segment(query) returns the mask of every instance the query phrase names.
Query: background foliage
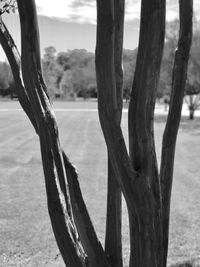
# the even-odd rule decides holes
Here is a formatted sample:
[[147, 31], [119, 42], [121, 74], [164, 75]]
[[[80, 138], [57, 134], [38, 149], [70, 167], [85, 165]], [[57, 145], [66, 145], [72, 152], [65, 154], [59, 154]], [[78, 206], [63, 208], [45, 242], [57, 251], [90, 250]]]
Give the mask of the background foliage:
[[[56, 51], [55, 47], [50, 46], [45, 49], [42, 61], [43, 73], [51, 98], [59, 98], [66, 99], [80, 97], [87, 98], [91, 97], [95, 99], [97, 95], [95, 66], [95, 54], [84, 49], [77, 49], [60, 52]], [[162, 98], [170, 95], [171, 87], [171, 79], [174, 55], [178, 37], [178, 22], [176, 20], [167, 24], [166, 31], [165, 45], [160, 76], [160, 80], [157, 95], [158, 98]], [[198, 48], [200, 43], [200, 37], [199, 22], [195, 21], [194, 26], [194, 35], [188, 69], [187, 85], [185, 91], [186, 95], [195, 95], [200, 93], [200, 52]], [[130, 94], [135, 66], [137, 53], [137, 48], [133, 50], [124, 49], [123, 54], [124, 81], [123, 86], [123, 94], [125, 99], [128, 100]], [[14, 91], [12, 74], [9, 65], [5, 62], [0, 62], [0, 95], [4, 96], [7, 95]], [[9, 88], [7, 94], [5, 90]]]

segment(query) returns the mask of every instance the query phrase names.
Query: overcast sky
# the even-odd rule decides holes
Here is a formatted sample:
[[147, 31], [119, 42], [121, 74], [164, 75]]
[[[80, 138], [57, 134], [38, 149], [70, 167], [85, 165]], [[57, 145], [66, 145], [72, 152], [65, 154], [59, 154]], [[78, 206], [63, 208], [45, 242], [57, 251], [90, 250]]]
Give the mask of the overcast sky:
[[[91, 23], [96, 23], [96, 0], [56, 0], [56, 6], [54, 1], [46, 0], [35, 0], [38, 7], [38, 12], [43, 15], [48, 16], [52, 16], [60, 18], [64, 18], [70, 21], [84, 23], [86, 22]], [[126, 21], [130, 21], [136, 19], [134, 18], [139, 18], [140, 12], [140, 2], [142, 1], [136, 0], [126, 0]], [[174, 20], [177, 16], [178, 4], [178, 0], [167, 0], [167, 20]], [[194, 0], [194, 8], [198, 14], [200, 10], [200, 0]]]
[[[44, 48], [52, 45], [56, 48], [57, 52], [78, 48], [79, 49], [83, 48], [88, 50], [94, 52], [96, 39], [96, 0], [36, 0], [37, 9], [39, 21], [41, 51], [43, 55]], [[124, 48], [133, 49], [137, 47], [138, 43], [139, 28], [140, 6], [141, 1], [137, 0], [126, 0], [125, 17]], [[17, 45], [20, 51], [20, 30], [18, 16], [17, 14], [13, 15], [3, 15], [3, 18]], [[167, 5], [166, 14], [167, 20], [173, 20], [178, 17], [178, 0], [167, 0]], [[200, 0], [194, 0], [194, 4], [195, 16], [200, 20]], [[6, 57], [0, 48], [0, 60], [6, 60]]]

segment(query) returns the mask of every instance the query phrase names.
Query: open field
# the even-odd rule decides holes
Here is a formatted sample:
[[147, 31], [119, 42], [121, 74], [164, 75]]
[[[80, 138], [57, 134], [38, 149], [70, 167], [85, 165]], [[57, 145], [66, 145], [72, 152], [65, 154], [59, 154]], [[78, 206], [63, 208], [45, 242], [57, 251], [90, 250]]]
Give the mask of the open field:
[[[64, 267], [62, 260], [55, 243], [46, 206], [46, 198], [38, 138], [28, 120], [16, 101], [10, 102], [0, 102], [0, 267], [23, 266], [38, 267]], [[96, 109], [96, 102], [79, 102], [75, 103], [69, 102], [55, 102], [56, 117], [58, 121], [61, 141], [63, 147], [69, 157], [78, 169], [82, 191], [100, 240], [104, 241], [106, 195], [106, 177], [107, 167], [106, 148], [98, 120]], [[175, 168], [172, 198], [169, 257], [169, 265], [178, 262], [200, 258], [200, 137], [200, 118], [192, 122], [186, 119], [182, 120], [178, 138], [175, 163]], [[161, 139], [164, 126], [165, 117], [158, 115], [156, 119], [155, 128], [156, 142], [159, 162], [160, 156]], [[125, 208], [123, 214], [123, 225], [124, 255], [128, 255], [128, 228]], [[123, 112], [122, 126], [125, 136], [127, 135], [127, 112]]]

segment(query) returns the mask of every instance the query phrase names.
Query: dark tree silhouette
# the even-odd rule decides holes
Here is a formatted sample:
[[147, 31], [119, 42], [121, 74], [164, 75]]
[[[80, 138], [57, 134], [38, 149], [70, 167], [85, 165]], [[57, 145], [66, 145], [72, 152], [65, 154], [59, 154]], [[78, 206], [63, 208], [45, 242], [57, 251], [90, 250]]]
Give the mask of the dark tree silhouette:
[[129, 153], [125, 143], [120, 125], [122, 110], [122, 85], [123, 81], [122, 60], [124, 12], [124, 0], [97, 0], [97, 33], [96, 56], [96, 69], [98, 93], [98, 104], [99, 116], [108, 151], [108, 192], [105, 249], [101, 245], [96, 235], [81, 193], [76, 170], [70, 162], [60, 144], [57, 124], [52, 107], [42, 75], [40, 57], [39, 36], [35, 0], [17, 0], [21, 26], [21, 41], [22, 47], [21, 58], [4, 22], [0, 20], [0, 41], [10, 63], [17, 88], [17, 92], [19, 100], [39, 136], [46, 187], [48, 208], [51, 221], [56, 240], [66, 266], [75, 267], [122, 267], [121, 214], [121, 192], [124, 195], [128, 209], [130, 229], [130, 267], [166, 267], [168, 246], [170, 205], [176, 139], [180, 120], [186, 77], [189, 53], [192, 39], [192, 0], [179, 0], [180, 23], [179, 38], [174, 61], [172, 84], [172, 91], [167, 122], [163, 137], [161, 166], [158, 170], [154, 141], [154, 132], [153, 127], [155, 102], [165, 35], [165, 0], [142, 0], [140, 34], [136, 67], [131, 96], [128, 119], [129, 131]]

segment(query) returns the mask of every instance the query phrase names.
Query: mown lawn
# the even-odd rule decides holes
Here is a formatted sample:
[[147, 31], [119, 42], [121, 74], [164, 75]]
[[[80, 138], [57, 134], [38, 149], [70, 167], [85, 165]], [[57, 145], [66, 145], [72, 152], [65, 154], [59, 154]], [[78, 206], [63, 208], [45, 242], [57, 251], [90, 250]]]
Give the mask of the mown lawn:
[[[0, 102], [0, 266], [4, 267], [19, 266], [46, 266], [51, 267], [55, 266], [64, 267], [53, 237], [46, 206], [46, 199], [43, 174], [39, 149], [38, 138], [24, 113], [18, 110], [19, 106], [16, 101], [10, 102]], [[57, 102], [55, 105], [62, 146], [78, 170], [82, 191], [100, 240], [104, 241], [106, 195], [106, 177], [107, 167], [106, 148], [98, 120], [95, 102], [80, 102], [76, 103], [68, 102]], [[199, 160], [200, 156], [200, 118], [193, 122], [183, 119], [179, 133], [176, 156], [174, 181], [173, 185], [169, 253], [169, 264], [194, 259], [200, 257], [200, 168]], [[161, 116], [156, 118], [155, 128], [156, 142], [159, 161], [161, 139], [165, 118]], [[128, 254], [128, 225], [125, 207], [123, 213], [123, 227], [124, 253], [125, 259]], [[127, 134], [127, 113], [123, 113], [122, 126], [126, 137]]]

